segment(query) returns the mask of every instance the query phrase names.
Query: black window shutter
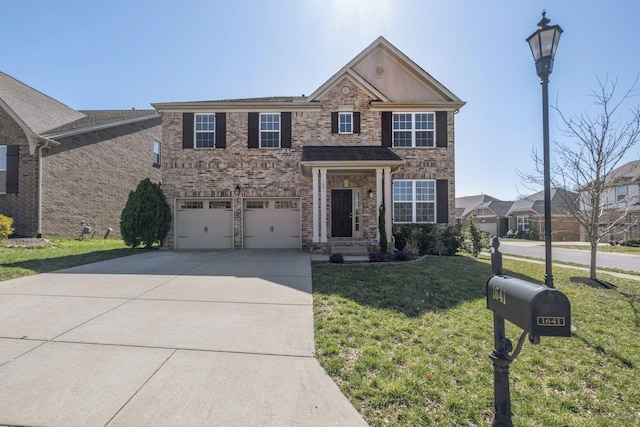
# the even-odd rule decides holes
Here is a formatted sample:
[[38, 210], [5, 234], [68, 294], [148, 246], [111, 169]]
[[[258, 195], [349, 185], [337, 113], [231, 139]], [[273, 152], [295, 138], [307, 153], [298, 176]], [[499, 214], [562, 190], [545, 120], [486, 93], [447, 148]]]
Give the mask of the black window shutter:
[[215, 113], [215, 148], [226, 148], [226, 113]]
[[447, 111], [436, 111], [436, 147], [441, 147], [446, 148], [448, 144], [447, 119]]
[[281, 116], [281, 148], [291, 148], [291, 142], [292, 137], [291, 126], [291, 112], [283, 112], [279, 115]]
[[437, 209], [436, 216], [437, 214], [436, 223], [449, 223], [448, 214], [448, 207], [449, 203], [448, 190], [448, 180], [444, 179], [436, 180], [436, 199]]
[[249, 112], [248, 115], [248, 148], [259, 148], [259, 113], [255, 112]]
[[338, 112], [331, 112], [331, 133], [333, 134], [338, 133]]
[[382, 112], [381, 122], [382, 126], [382, 133], [381, 131], [382, 139], [382, 146], [387, 147], [392, 147], [392, 140], [393, 136], [392, 127], [392, 112]]
[[182, 148], [194, 148], [194, 113], [183, 113], [183, 133]]
[[354, 112], [353, 115], [353, 133], [355, 133], [359, 134], [360, 132], [360, 122], [361, 116], [360, 112]]
[[6, 184], [6, 193], [11, 194], [18, 194], [18, 181], [19, 173], [18, 175], [19, 165], [19, 145], [8, 145], [6, 151], [7, 155]]

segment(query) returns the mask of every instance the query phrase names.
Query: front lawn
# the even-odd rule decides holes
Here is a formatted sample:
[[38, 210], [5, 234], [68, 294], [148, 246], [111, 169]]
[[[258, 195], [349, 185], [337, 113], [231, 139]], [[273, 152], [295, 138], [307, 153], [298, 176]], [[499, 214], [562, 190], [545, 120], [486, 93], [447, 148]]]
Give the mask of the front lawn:
[[49, 239], [54, 245], [24, 246], [10, 247], [0, 246], [0, 281], [41, 273], [48, 272], [84, 264], [91, 263], [138, 253], [139, 250], [126, 247], [121, 239], [93, 239], [79, 240], [59, 238]]
[[[490, 275], [490, 262], [466, 257], [429, 257], [417, 262], [380, 265], [315, 265], [313, 270], [314, 310], [317, 357], [324, 368], [371, 426], [439, 425], [488, 425], [493, 417], [493, 370], [488, 355], [493, 346], [492, 313], [486, 309], [485, 284]], [[514, 424], [520, 426], [627, 426], [640, 424], [640, 282], [602, 275], [602, 279], [618, 285], [618, 291], [597, 289], [570, 279], [583, 273], [556, 267], [554, 273], [556, 287], [568, 296], [572, 304], [572, 320], [576, 330], [571, 338], [543, 338], [540, 345], [525, 344], [521, 354], [511, 365], [511, 395]], [[544, 276], [544, 265], [505, 259], [504, 272], [540, 284]], [[521, 330], [508, 323], [507, 335], [516, 343]]]

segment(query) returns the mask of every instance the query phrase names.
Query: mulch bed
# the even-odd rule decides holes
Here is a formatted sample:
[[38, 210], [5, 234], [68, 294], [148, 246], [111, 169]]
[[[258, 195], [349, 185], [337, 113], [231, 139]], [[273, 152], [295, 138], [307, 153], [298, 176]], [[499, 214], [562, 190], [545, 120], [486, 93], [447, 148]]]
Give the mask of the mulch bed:
[[4, 246], [9, 247], [30, 247], [47, 246], [51, 246], [55, 244], [45, 239], [37, 238], [10, 238], [4, 241]]

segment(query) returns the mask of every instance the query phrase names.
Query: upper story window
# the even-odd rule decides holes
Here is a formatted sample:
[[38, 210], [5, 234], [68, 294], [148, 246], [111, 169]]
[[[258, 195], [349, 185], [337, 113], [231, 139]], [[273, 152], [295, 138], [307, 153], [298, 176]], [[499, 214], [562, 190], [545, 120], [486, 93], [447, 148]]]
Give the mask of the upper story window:
[[393, 113], [393, 147], [435, 147], [435, 113]]
[[154, 140], [153, 146], [153, 150], [154, 154], [153, 157], [153, 161], [154, 165], [161, 165], [161, 144], [158, 140]]
[[436, 207], [435, 180], [393, 180], [393, 223], [434, 223], [436, 220]]
[[7, 165], [7, 146], [2, 145], [0, 148], [0, 194], [6, 193], [6, 187]]
[[338, 112], [338, 134], [353, 134], [353, 112]]
[[195, 114], [195, 148], [215, 148], [215, 114]]
[[280, 114], [260, 114], [260, 148], [280, 148]]
[[627, 197], [627, 188], [626, 186], [622, 186], [620, 187], [616, 187], [616, 202], [623, 202]]

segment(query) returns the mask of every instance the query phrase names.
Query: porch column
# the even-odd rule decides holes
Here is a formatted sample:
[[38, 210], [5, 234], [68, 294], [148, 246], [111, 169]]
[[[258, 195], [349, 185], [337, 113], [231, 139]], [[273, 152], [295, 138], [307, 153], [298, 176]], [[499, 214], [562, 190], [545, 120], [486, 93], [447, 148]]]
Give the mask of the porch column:
[[327, 169], [323, 167], [320, 171], [320, 216], [321, 220], [320, 225], [320, 242], [327, 242], [327, 181], [326, 179]]
[[375, 216], [376, 220], [376, 237], [379, 241], [380, 237], [380, 234], [378, 226], [378, 221], [379, 209], [383, 201], [383, 168], [376, 168], [376, 212]]
[[391, 191], [392, 190], [391, 181], [391, 171], [390, 167], [384, 167], [384, 190], [385, 212], [385, 226], [387, 237], [387, 242], [391, 243], [392, 235], [392, 215], [393, 203]]
[[319, 194], [318, 193], [318, 180], [319, 168], [312, 168], [312, 226], [312, 242], [315, 243], [319, 242], [318, 201]]

